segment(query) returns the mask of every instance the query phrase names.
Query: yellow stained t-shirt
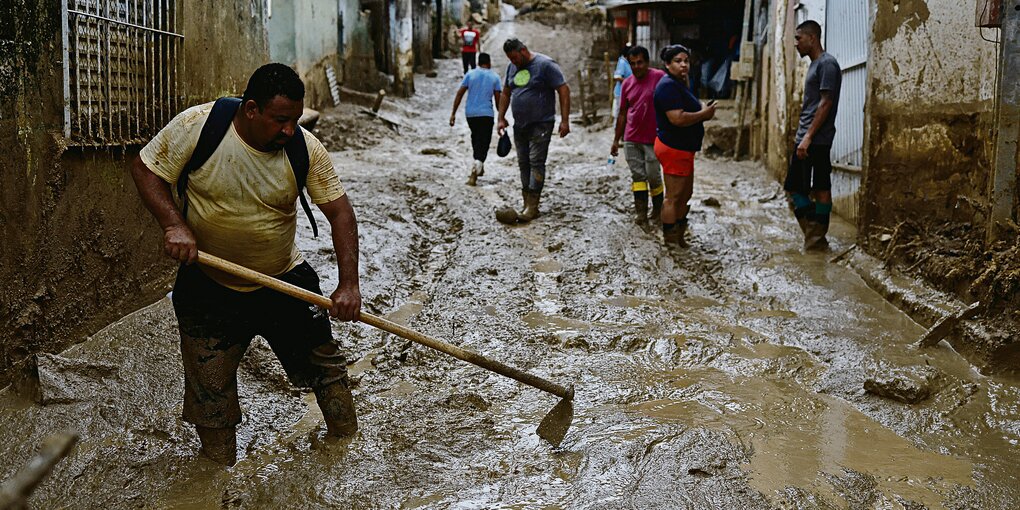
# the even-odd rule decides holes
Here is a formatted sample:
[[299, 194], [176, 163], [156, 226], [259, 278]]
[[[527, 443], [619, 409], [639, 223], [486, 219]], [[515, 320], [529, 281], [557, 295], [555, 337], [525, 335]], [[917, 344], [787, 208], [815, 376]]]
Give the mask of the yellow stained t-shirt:
[[[198, 249], [269, 275], [280, 275], [300, 264], [302, 259], [295, 246], [297, 185], [289, 160], [284, 150], [269, 152], [258, 151], [243, 141], [232, 126], [208, 161], [190, 174], [187, 192], [189, 206], [186, 221], [196, 236]], [[213, 102], [190, 108], [179, 114], [142, 149], [140, 156], [147, 167], [166, 182], [174, 186], [197, 144], [200, 132], [211, 110]], [[306, 188], [313, 204], [324, 204], [342, 197], [346, 193], [327, 152], [320, 142], [307, 130], [303, 130], [308, 151], [309, 165]], [[259, 286], [203, 266], [203, 271], [220, 284], [239, 291], [253, 291]]]

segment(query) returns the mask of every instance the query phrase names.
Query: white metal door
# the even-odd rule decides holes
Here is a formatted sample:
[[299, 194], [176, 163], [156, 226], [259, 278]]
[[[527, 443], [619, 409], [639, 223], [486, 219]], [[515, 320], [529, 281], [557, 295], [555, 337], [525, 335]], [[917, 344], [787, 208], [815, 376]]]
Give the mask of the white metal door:
[[860, 169], [862, 162], [865, 94], [866, 90], [868, 43], [870, 28], [868, 0], [827, 0], [826, 6], [825, 41], [826, 51], [836, 58], [842, 69], [842, 85], [836, 120], [837, 131], [832, 150], [833, 163], [840, 165]]

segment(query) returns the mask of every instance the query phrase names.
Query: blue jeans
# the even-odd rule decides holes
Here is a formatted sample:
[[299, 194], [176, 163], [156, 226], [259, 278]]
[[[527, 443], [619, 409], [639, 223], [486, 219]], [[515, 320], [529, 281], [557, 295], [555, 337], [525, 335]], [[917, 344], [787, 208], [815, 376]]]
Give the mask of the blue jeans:
[[527, 192], [540, 193], [544, 185], [546, 173], [546, 162], [553, 129], [554, 121], [532, 123], [522, 127], [514, 126], [513, 136], [516, 147], [521, 178], [522, 190]]

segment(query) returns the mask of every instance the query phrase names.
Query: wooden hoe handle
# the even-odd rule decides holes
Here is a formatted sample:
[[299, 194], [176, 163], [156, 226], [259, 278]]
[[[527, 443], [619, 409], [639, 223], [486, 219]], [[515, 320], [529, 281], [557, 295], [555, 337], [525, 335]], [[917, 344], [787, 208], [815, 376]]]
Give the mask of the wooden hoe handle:
[[[427, 336], [419, 332], [361, 310], [358, 320], [369, 325], [447, 354], [459, 359], [569, 400], [573, 399], [574, 391], [572, 386], [566, 387], [483, 356], [479, 354]], [[198, 262], [246, 280], [272, 289], [328, 310], [332, 307], [332, 301], [326, 297], [204, 252], [199, 251]]]

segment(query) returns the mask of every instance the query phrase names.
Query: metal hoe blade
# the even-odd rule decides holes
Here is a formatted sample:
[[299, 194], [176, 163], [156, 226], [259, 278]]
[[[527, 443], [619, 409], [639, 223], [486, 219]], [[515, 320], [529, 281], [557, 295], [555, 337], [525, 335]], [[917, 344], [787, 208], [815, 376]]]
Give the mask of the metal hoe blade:
[[572, 399], [564, 398], [546, 415], [540, 423], [536, 431], [538, 436], [547, 441], [555, 447], [559, 446], [564, 438], [572, 422], [573, 416], [573, 408]]

